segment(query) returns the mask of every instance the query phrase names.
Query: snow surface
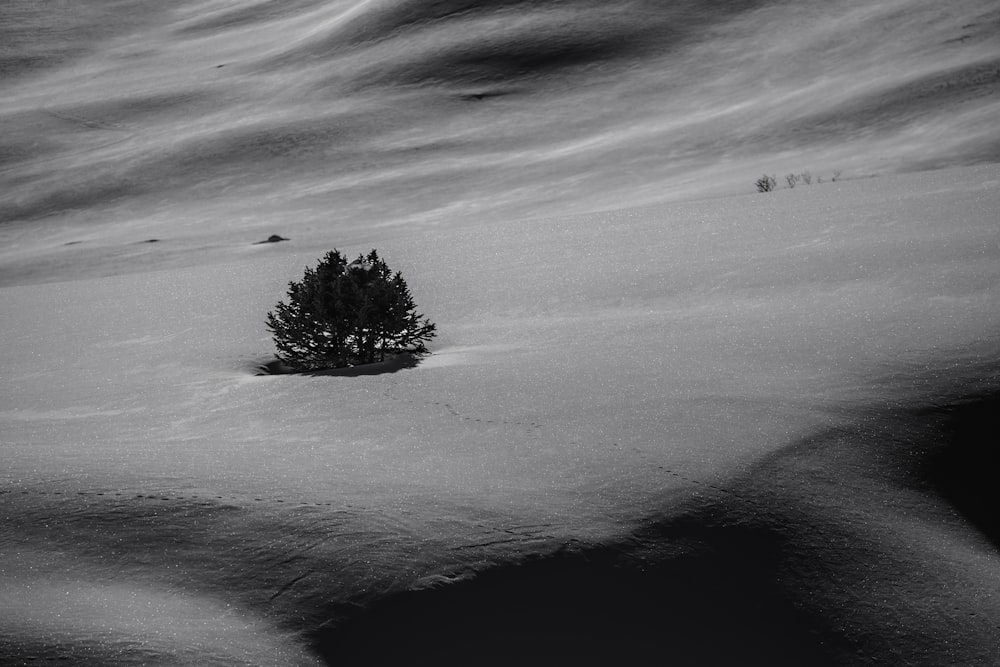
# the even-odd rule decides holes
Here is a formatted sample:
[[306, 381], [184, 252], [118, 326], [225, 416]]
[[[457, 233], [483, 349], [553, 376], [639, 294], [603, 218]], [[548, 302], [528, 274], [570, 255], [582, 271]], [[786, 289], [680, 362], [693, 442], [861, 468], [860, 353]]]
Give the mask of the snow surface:
[[[485, 664], [996, 664], [1000, 658], [1000, 537], [980, 515], [996, 505], [979, 458], [990, 446], [947, 420], [963, 396], [995, 406], [1000, 319], [1000, 170], [997, 166], [996, 9], [986, 0], [774, 3], [469, 1], [199, 0], [176, 3], [71, 2], [56, 14], [19, 0], [0, 4], [0, 159], [0, 299], [3, 381], [0, 385], [0, 663], [227, 665], [396, 664]], [[350, 257], [377, 248], [439, 331], [420, 365], [380, 374], [264, 375], [274, 357], [264, 317], [305, 268], [335, 246]], [[810, 169], [815, 183], [753, 195], [756, 177]], [[946, 458], [963, 471], [940, 483]], [[256, 244], [278, 232], [285, 243]]]
[[[1000, 170], [986, 167], [830, 184], [822, 187], [577, 217], [457, 227], [432, 234], [391, 232], [379, 246], [388, 262], [404, 271], [419, 304], [442, 332], [424, 364], [390, 374], [354, 377], [258, 376], [258, 367], [273, 357], [262, 317], [319, 249], [241, 257], [225, 263], [88, 280], [8, 287], [0, 291], [4, 323], [4, 504], [9, 523], [3, 558], [5, 596], [28, 597], [31, 612], [77, 615], [47, 598], [53, 577], [68, 578], [68, 598], [128, 595], [187, 619], [189, 607], [230, 604], [284, 627], [337, 601], [412, 584], [423, 577], [484, 566], [577, 540], [597, 542], [621, 535], [686, 498], [696, 497], [813, 432], [852, 420], [844, 407], [906, 400], [912, 391], [903, 381], [885, 386], [884, 375], [995, 353], [1000, 321]], [[135, 627], [108, 619], [118, 633], [133, 634]], [[48, 621], [30, 627], [51, 641]], [[71, 623], [59, 632], [87, 632]]]

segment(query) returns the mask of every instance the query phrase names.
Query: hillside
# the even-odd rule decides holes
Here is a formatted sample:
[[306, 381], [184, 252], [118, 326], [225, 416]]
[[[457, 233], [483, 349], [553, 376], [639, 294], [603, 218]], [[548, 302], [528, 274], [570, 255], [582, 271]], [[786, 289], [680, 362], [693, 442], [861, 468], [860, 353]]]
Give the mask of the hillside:
[[[992, 482], [1000, 342], [1000, 169], [996, 162], [996, 12], [989, 3], [695, 3], [544, 1], [197, 1], [171, 4], [103, 0], [48, 11], [19, 0], [0, 5], [2, 162], [0, 276], [3, 382], [0, 386], [0, 663], [106, 665], [524, 664], [991, 665], [1000, 655], [997, 501]], [[352, 256], [373, 248], [405, 276], [419, 307], [440, 329], [419, 365], [383, 374], [265, 375], [274, 351], [263, 318], [302, 271], [333, 246]], [[773, 171], [783, 187], [758, 195], [752, 181]], [[780, 176], [809, 169], [815, 180], [789, 189]], [[278, 232], [288, 241], [256, 243]]]

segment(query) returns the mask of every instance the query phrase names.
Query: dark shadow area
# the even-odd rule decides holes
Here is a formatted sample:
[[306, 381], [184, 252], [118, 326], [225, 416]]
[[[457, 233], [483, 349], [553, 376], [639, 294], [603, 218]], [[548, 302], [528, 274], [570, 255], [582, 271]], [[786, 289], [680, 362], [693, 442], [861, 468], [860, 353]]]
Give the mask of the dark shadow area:
[[[706, 516], [691, 516], [644, 531], [626, 544], [568, 552], [483, 572], [473, 579], [383, 599], [353, 619], [317, 636], [319, 653], [330, 665], [649, 665], [837, 665], [826, 638], [782, 594], [777, 580], [783, 537], [764, 526], [720, 526]], [[681, 553], [649, 559], [636, 555], [634, 543], [649, 539], [662, 544], [689, 544]]]
[[930, 409], [925, 412], [943, 417], [944, 445], [928, 458], [925, 471], [926, 477], [938, 492], [946, 499], [1000, 550], [1000, 493], [997, 480], [1000, 452], [998, 436], [1000, 432], [1000, 394], [988, 394], [968, 398], [944, 407]]
[[281, 361], [276, 359], [261, 365], [257, 375], [291, 375], [353, 377], [393, 373], [403, 370], [417, 367], [422, 359], [419, 355], [408, 353], [402, 353], [381, 362], [359, 365], [350, 367], [308, 371], [298, 371], [288, 366]]
[[[602, 545], [580, 545], [554, 554], [492, 568], [470, 578], [384, 597], [341, 616], [347, 620], [315, 633], [315, 647], [330, 665], [653, 665], [815, 666], [857, 664], [875, 644], [871, 638], [854, 634], [838, 621], [849, 609], [832, 610], [817, 602], [876, 554], [868, 542], [852, 548], [856, 528], [849, 523], [817, 524], [824, 517], [823, 493], [850, 493], [851, 486], [839, 483], [842, 476], [871, 475], [889, 485], [888, 495], [877, 502], [893, 503], [893, 488], [910, 488], [946, 498], [997, 545], [999, 507], [994, 480], [997, 425], [1000, 418], [1000, 393], [987, 391], [959, 400], [951, 390], [934, 408], [916, 405], [875, 408], [854, 416], [882, 422], [887, 431], [871, 433], [869, 420], [857, 431], [838, 429], [801, 440], [774, 453], [713, 500], [694, 500], [664, 513], [625, 538]], [[908, 650], [887, 638], [880, 655], [898, 657]], [[816, 581], [818, 599], [802, 586], [819, 574], [832, 578]], [[825, 488], [815, 497], [808, 491], [815, 483]], [[861, 454], [845, 458], [845, 447]], [[876, 576], [892, 578], [887, 569]]]
[[623, 40], [613, 34], [583, 37], [577, 36], [575, 40], [534, 39], [525, 36], [515, 43], [483, 44], [473, 48], [463, 45], [417, 62], [406, 62], [394, 68], [387, 68], [378, 78], [366, 77], [365, 82], [404, 84], [444, 83], [459, 84], [499, 84], [562, 74], [574, 68], [580, 68], [595, 62], [612, 62], [635, 54], [638, 50], [637, 40]]

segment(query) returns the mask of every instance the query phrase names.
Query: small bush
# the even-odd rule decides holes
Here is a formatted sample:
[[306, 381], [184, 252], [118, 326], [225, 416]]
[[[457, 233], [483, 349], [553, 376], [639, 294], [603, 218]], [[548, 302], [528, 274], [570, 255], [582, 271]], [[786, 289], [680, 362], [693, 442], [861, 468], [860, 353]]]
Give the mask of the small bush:
[[764, 193], [773, 191], [776, 187], [777, 183], [775, 176], [771, 175], [771, 176], [765, 174], [758, 178], [755, 184], [756, 188], [759, 193]]
[[350, 264], [335, 248], [323, 257], [315, 269], [307, 268], [301, 281], [290, 282], [286, 302], [279, 302], [274, 311], [267, 314], [267, 326], [273, 335], [278, 359], [297, 371], [338, 368], [376, 362], [403, 352], [427, 353], [425, 342], [436, 336], [436, 326], [416, 311], [412, 297], [400, 272], [393, 274], [374, 249], [367, 256], [361, 255]]
[[799, 175], [793, 173], [789, 173], [791, 174], [786, 175], [785, 179], [787, 183], [789, 188], [794, 188], [800, 179]]
[[812, 181], [812, 176], [811, 172], [807, 170], [801, 173], [799, 177], [802, 182], [807, 185], [811, 185]]

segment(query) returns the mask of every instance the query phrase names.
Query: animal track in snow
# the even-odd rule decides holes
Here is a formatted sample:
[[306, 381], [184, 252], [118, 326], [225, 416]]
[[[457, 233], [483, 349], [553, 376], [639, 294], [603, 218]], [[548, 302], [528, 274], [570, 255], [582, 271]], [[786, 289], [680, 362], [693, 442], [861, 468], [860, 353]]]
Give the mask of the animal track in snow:
[[541, 429], [543, 425], [533, 422], [526, 422], [504, 419], [490, 419], [468, 415], [460, 411], [448, 402], [428, 400], [417, 400], [393, 395], [392, 389], [397, 383], [391, 383], [381, 394], [389, 400], [416, 405], [434, 406], [442, 409], [456, 419], [466, 422], [490, 425], [498, 425], [509, 426], [527, 429], [529, 432]]

